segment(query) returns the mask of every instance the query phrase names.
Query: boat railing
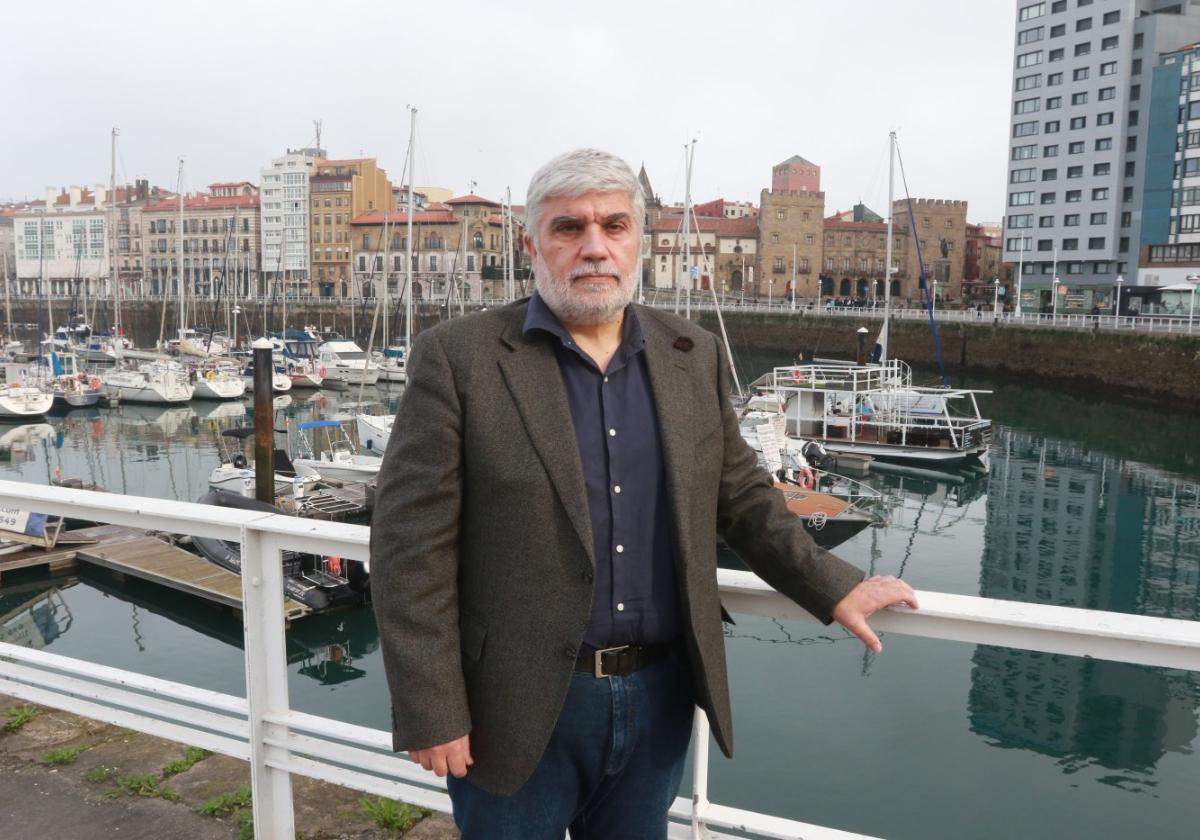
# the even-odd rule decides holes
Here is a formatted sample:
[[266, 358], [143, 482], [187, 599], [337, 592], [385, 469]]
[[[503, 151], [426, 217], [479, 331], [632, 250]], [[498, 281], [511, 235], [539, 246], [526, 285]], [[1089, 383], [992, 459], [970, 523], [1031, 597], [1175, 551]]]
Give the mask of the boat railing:
[[[166, 532], [228, 540], [241, 544], [245, 686], [244, 697], [17, 645], [0, 642], [0, 693], [247, 761], [250, 765], [255, 836], [275, 838], [295, 836], [292, 775], [299, 775], [445, 812], [451, 809], [443, 781], [392, 750], [390, 732], [299, 711], [290, 705], [285, 642], [282, 560], [284, 550], [334, 555], [369, 562], [368, 527], [163, 500], [0, 480], [0, 506]], [[873, 615], [872, 626], [880, 632], [1022, 649], [1200, 672], [1200, 622], [1131, 615], [922, 591], [919, 612], [897, 607]], [[864, 835], [712, 802], [709, 787], [709, 729], [704, 715], [694, 721], [692, 798], [677, 798], [671, 810], [670, 838], [731, 838], [737, 836], [847, 840]], [[731, 612], [791, 621], [813, 621], [808, 614], [748, 571], [717, 570], [722, 601]], [[867, 721], [862, 737], [873, 737]]]

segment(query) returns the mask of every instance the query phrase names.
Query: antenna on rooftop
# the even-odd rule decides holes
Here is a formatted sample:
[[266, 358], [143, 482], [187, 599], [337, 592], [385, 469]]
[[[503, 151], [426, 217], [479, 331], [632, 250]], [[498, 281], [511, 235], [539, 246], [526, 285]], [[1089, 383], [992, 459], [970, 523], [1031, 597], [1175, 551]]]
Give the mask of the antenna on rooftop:
[[315, 146], [318, 150], [322, 149], [321, 143], [322, 121], [320, 120], [314, 120], [313, 123], [315, 131]]

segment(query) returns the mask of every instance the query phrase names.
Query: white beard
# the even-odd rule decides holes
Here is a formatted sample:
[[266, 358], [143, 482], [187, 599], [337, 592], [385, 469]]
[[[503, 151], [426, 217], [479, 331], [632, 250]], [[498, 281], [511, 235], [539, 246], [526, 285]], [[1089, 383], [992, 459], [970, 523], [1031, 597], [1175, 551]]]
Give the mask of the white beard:
[[[636, 267], [625, 277], [620, 276], [618, 268], [611, 262], [586, 262], [562, 278], [554, 277], [539, 254], [535, 267], [537, 290], [551, 311], [565, 324], [592, 326], [613, 322], [632, 300], [636, 290]], [[619, 280], [616, 286], [606, 281], [598, 283], [587, 283], [576, 279], [590, 275], [609, 275]]]

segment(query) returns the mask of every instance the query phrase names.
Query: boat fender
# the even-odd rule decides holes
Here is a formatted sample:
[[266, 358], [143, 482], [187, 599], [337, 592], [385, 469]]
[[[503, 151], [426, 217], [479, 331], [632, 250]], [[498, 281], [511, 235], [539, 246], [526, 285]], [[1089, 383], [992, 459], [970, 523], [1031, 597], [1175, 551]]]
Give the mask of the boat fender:
[[341, 561], [339, 556], [328, 556], [327, 561], [327, 567], [329, 572], [335, 575], [341, 575]]
[[804, 376], [802, 371], [796, 367], [791, 370], [791, 379], [793, 383], [800, 383], [804, 381]]
[[99, 390], [102, 384], [101, 379], [97, 376], [91, 376], [88, 381], [89, 387], [93, 390]]
[[216, 379], [216, 371], [210, 370], [205, 373], [205, 379], [208, 381], [212, 381]]
[[319, 377], [324, 378], [327, 376], [327, 369], [322, 365], [317, 372]]
[[806, 466], [801, 469], [798, 484], [804, 489], [813, 489], [815, 482], [813, 472], [811, 468]]

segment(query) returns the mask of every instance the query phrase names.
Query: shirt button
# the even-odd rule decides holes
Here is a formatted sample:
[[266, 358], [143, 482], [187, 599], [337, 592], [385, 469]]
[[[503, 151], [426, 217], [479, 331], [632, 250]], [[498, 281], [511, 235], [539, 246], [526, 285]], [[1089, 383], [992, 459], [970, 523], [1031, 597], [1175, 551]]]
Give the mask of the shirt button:
[[614, 437], [616, 436], [616, 432], [615, 428], [610, 428], [608, 433], [610, 437]]
[[618, 603], [617, 606], [617, 610], [620, 611], [624, 611], [625, 607], [623, 603]]
[[615, 485], [613, 491], [616, 495], [621, 493], [621, 489], [620, 485]]
[[615, 550], [618, 554], [623, 553], [624, 549], [623, 545], [618, 544], [615, 548]]
[[603, 382], [607, 384], [609, 380], [609, 377], [604, 375]]

